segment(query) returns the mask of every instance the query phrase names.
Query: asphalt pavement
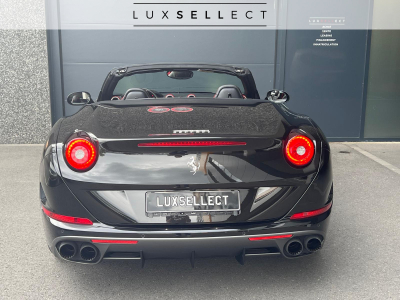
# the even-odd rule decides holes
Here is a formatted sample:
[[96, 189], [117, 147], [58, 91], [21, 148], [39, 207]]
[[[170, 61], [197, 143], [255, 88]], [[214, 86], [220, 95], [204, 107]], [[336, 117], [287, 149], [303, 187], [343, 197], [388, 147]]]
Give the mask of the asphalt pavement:
[[[42, 146], [0, 146], [0, 232], [1, 236], [0, 251], [0, 299], [200, 299], [400, 299], [400, 175], [394, 171], [400, 167], [400, 143], [332, 143], [331, 147], [334, 171], [334, 204], [327, 238], [323, 249], [315, 255], [289, 260], [282, 257], [248, 257], [244, 266], [239, 265], [234, 258], [197, 259], [195, 269], [191, 268], [189, 260], [148, 260], [143, 270], [136, 261], [108, 261], [95, 265], [81, 265], [60, 261], [49, 252], [45, 240], [41, 220], [38, 172]], [[382, 161], [389, 163], [395, 169], [382, 165]], [[373, 155], [368, 158], [365, 152]]]

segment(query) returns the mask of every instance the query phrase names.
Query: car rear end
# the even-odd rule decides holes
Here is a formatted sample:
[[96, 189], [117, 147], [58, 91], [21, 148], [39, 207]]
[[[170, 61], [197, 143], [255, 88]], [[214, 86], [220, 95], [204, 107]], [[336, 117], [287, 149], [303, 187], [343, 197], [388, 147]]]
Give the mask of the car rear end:
[[[290, 116], [280, 107], [267, 102], [252, 105], [191, 105], [187, 113], [153, 113], [155, 106], [90, 106], [63, 120], [57, 137], [46, 149], [41, 168], [41, 193], [43, 214], [49, 247], [55, 255], [70, 261], [85, 263], [97, 263], [104, 259], [138, 259], [142, 261], [152, 258], [188, 258], [194, 263], [195, 258], [214, 256], [234, 256], [243, 264], [245, 256], [260, 255], [282, 255], [292, 258], [310, 254], [320, 249], [325, 239], [332, 200], [332, 174], [329, 147], [321, 133], [307, 118]], [[162, 106], [170, 109], [183, 106], [174, 104]]]

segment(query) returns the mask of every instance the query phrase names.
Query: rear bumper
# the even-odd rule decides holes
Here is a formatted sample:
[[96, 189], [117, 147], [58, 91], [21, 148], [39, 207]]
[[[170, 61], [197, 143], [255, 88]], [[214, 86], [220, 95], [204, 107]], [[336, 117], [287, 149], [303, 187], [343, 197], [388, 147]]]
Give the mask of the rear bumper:
[[[70, 261], [82, 263], [88, 263], [82, 260], [79, 253], [80, 246], [84, 243], [94, 246], [98, 253], [95, 259], [89, 263], [98, 263], [105, 259], [138, 259], [142, 260], [156, 258], [187, 258], [191, 259], [203, 257], [226, 256], [235, 256], [242, 264], [245, 256], [264, 255], [282, 255], [288, 258], [294, 257], [287, 253], [286, 247], [292, 240], [297, 239], [304, 245], [304, 250], [297, 257], [314, 253], [306, 249], [305, 240], [310, 237], [318, 237], [322, 243], [325, 241], [329, 220], [330, 211], [318, 219], [308, 222], [297, 222], [287, 221], [286, 223], [272, 224], [243, 229], [228, 228], [188, 229], [181, 230], [161, 229], [120, 229], [97, 223], [92, 226], [66, 224], [50, 219], [43, 213], [43, 217], [48, 245], [55, 256], [61, 258], [58, 248], [61, 242], [73, 242], [77, 247], [77, 254]], [[107, 243], [101, 244], [91, 242], [96, 239], [101, 240], [137, 241], [137, 244], [111, 244]], [[277, 235], [292, 235], [287, 238], [271, 239], [250, 241], [249, 238], [254, 237], [275, 236]]]

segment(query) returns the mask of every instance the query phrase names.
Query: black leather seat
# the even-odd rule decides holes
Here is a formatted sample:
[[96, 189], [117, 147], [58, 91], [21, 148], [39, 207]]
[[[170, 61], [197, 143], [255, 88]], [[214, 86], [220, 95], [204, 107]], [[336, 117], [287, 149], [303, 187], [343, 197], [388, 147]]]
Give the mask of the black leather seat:
[[129, 100], [140, 99], [151, 98], [151, 96], [143, 89], [137, 88], [134, 88], [127, 90], [123, 98], [123, 100]]
[[243, 95], [238, 87], [234, 85], [224, 85], [220, 87], [219, 87], [216, 93], [215, 99], [216, 98], [236, 98], [243, 99]]

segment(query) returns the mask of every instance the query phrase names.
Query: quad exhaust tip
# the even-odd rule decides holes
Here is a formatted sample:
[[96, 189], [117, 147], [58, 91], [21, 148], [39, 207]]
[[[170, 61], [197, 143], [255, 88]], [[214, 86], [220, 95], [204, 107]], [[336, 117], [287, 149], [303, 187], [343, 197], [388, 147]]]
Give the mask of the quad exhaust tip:
[[83, 260], [89, 262], [95, 260], [97, 256], [98, 252], [96, 248], [90, 244], [83, 244], [80, 249], [80, 255]]
[[88, 243], [85, 243], [81, 245], [79, 249], [78, 248], [77, 244], [75, 242], [71, 242], [65, 241], [67, 242], [61, 242], [58, 247], [58, 251], [61, 257], [67, 260], [78, 260], [79, 262], [79, 256], [84, 261], [90, 262], [94, 261], [97, 257], [99, 252], [98, 251], [96, 247]]
[[321, 249], [322, 247], [322, 242], [320, 238], [316, 236], [310, 236], [312, 237], [308, 237], [305, 241], [305, 246], [307, 250], [311, 252], [315, 252]]
[[76, 255], [77, 249], [77, 247], [75, 243], [71, 242], [63, 242], [59, 244], [58, 251], [61, 257], [68, 260], [72, 258]]
[[303, 251], [303, 246], [300, 240], [296, 239], [292, 239], [286, 246], [286, 249], [285, 249], [287, 253], [291, 256], [296, 257], [294, 256], [299, 256]]

